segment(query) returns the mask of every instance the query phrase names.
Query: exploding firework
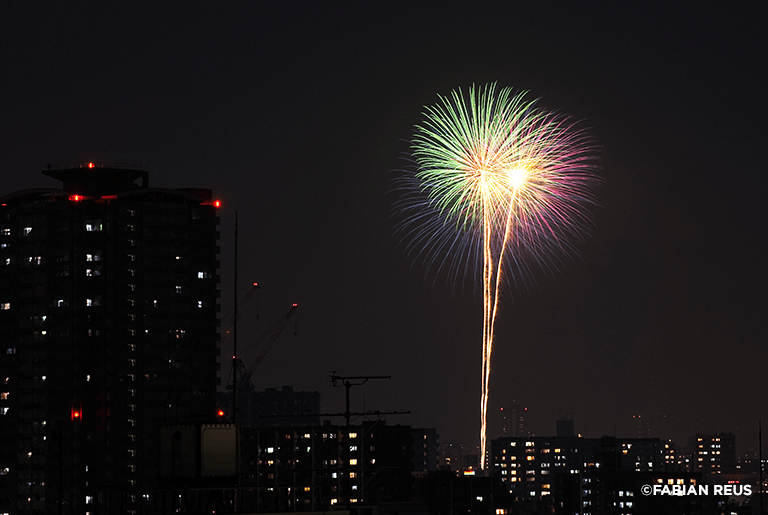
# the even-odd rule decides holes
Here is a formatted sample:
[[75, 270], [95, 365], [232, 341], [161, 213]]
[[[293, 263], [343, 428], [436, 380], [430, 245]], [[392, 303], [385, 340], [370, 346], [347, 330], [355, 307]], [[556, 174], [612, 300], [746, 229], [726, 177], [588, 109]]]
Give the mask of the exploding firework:
[[510, 281], [525, 280], [531, 262], [546, 268], [555, 267], [560, 255], [572, 253], [574, 242], [589, 224], [585, 207], [593, 203], [592, 189], [595, 169], [594, 146], [588, 136], [565, 117], [539, 108], [536, 100], [529, 100], [526, 93], [514, 94], [508, 87], [499, 91], [492, 85], [470, 88], [466, 96], [458, 90], [424, 111], [424, 122], [416, 127], [411, 144], [412, 167], [398, 179], [398, 189], [403, 195], [395, 208], [405, 216], [398, 228], [408, 242], [408, 250], [424, 256], [427, 267], [455, 278], [473, 276], [481, 280], [483, 295], [482, 375], [481, 382], [481, 468], [485, 468], [486, 422], [492, 349], [501, 288]]

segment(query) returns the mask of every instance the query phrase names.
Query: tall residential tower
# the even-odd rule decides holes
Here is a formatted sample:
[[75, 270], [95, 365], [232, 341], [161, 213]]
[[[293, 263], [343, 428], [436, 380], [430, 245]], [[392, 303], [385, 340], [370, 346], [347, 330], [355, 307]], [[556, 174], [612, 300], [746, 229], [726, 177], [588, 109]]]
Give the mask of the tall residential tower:
[[42, 172], [63, 183], [61, 188], [39, 188], [19, 191], [0, 197], [0, 490], [0, 513], [46, 513], [62, 505], [64, 513], [86, 513], [90, 504], [119, 507], [125, 513], [140, 512], [144, 494], [157, 484], [160, 425], [214, 415], [217, 377], [218, 217], [211, 190], [150, 188], [146, 171], [88, 164]]

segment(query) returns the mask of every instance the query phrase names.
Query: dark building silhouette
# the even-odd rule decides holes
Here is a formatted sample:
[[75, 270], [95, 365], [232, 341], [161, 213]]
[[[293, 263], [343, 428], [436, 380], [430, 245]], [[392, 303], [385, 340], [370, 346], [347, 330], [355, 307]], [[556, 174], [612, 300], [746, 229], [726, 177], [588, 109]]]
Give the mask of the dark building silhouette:
[[157, 484], [160, 425], [214, 414], [217, 376], [217, 213], [211, 190], [150, 188], [146, 171], [88, 165], [42, 172], [63, 183], [62, 188], [37, 188], [10, 193], [0, 199], [0, 416], [0, 513], [85, 513], [96, 503], [109, 512], [136, 513], [144, 493]]
[[348, 427], [325, 423], [321, 426], [258, 428], [245, 428], [242, 437], [242, 485], [248, 488], [242, 500], [242, 509], [256, 511], [318, 511], [343, 508], [347, 506], [378, 505], [385, 503], [410, 501], [412, 497], [412, 479], [414, 451], [414, 433], [410, 426], [388, 425], [382, 419]]
[[[245, 428], [264, 427], [302, 427], [320, 424], [320, 395], [318, 391], [306, 392], [294, 391], [292, 386], [284, 386], [279, 390], [275, 388], [268, 388], [263, 391], [255, 391], [251, 389], [238, 389], [237, 405], [237, 421], [238, 425]], [[217, 396], [219, 405], [228, 416], [232, 416], [232, 394], [230, 390], [226, 392], [219, 392]]]
[[580, 479], [590, 468], [628, 472], [652, 472], [662, 470], [664, 461], [664, 444], [657, 438], [584, 438], [573, 436], [501, 438], [492, 441], [491, 446], [493, 473], [507, 483], [517, 502], [525, 506], [554, 506], [555, 484], [565, 485], [569, 483], [558, 476], [565, 475]]

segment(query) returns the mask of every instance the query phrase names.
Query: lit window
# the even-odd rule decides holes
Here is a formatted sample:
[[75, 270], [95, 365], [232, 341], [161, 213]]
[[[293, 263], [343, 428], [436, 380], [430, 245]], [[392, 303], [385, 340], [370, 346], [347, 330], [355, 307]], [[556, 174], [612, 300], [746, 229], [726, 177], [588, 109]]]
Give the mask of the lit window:
[[90, 220], [85, 222], [85, 230], [88, 232], [100, 232], [102, 229], [102, 224], [100, 220]]
[[87, 253], [86, 256], [86, 261], [100, 261], [101, 257], [99, 253]]
[[209, 276], [208, 272], [200, 271], [197, 274], [198, 279], [205, 279], [209, 278]]
[[0, 392], [0, 400], [7, 400], [10, 393], [8, 392]]
[[197, 307], [199, 308], [203, 308], [204, 306], [204, 302], [201, 300], [197, 302]]
[[3, 228], [2, 231], [2, 235], [5, 236], [10, 236], [11, 234], [11, 229], [9, 228]]
[[27, 236], [32, 233], [33, 228], [31, 227], [24, 227], [22, 232], [23, 236]]
[[99, 297], [96, 297], [92, 298], [87, 298], [86, 301], [86, 306], [88, 307], [92, 307], [99, 306], [100, 304], [100, 299]]
[[11, 303], [9, 302], [3, 302], [5, 303], [0, 303], [0, 310], [10, 310], [11, 308]]
[[349, 464], [352, 465], [357, 465], [357, 462], [358, 460], [354, 458], [353, 458], [349, 460]]
[[100, 271], [97, 269], [86, 269], [86, 276], [89, 277], [93, 277], [100, 276]]
[[181, 294], [182, 292], [182, 286], [176, 284], [175, 289], [176, 294]]
[[8, 257], [9, 258], [5, 258], [5, 265], [11, 265], [12, 263], [12, 258]]
[[356, 432], [353, 432], [349, 433], [349, 438], [357, 438], [357, 434]]
[[9, 407], [0, 407], [0, 415], [5, 415], [8, 413], [9, 409]]
[[16, 354], [16, 348], [14, 347], [10, 347], [12, 348], [8, 348], [6, 352], [7, 355], [12, 355]]

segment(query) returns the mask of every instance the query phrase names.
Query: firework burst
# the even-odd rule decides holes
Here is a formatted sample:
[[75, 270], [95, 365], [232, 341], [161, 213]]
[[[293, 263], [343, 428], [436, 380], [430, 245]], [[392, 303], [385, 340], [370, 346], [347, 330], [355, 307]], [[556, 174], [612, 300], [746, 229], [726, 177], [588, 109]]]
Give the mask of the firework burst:
[[508, 281], [525, 280], [531, 262], [547, 268], [555, 264], [561, 255], [572, 253], [573, 242], [581, 236], [589, 223], [585, 208], [594, 201], [591, 191], [595, 180], [595, 151], [590, 138], [565, 117], [542, 109], [524, 93], [514, 94], [508, 87], [497, 91], [495, 84], [470, 88], [466, 96], [459, 90], [425, 110], [423, 123], [416, 126], [411, 145], [412, 167], [396, 181], [402, 196], [395, 208], [405, 216], [398, 229], [408, 242], [407, 250], [424, 256], [427, 267], [455, 278], [473, 276], [481, 279], [483, 295], [483, 317], [481, 403], [481, 468], [485, 468], [486, 424], [491, 357], [501, 286]]

